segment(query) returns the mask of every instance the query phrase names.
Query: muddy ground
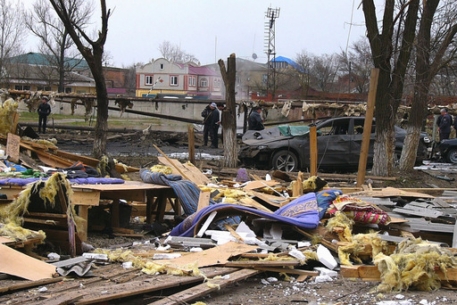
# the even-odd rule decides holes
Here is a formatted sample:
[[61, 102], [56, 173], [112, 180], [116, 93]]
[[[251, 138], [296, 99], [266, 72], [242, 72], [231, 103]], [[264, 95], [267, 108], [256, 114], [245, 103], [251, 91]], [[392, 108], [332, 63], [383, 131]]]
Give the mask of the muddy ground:
[[[198, 300], [208, 304], [353, 304], [423, 304], [457, 304], [457, 293], [453, 290], [442, 289], [430, 292], [408, 291], [379, 294], [371, 291], [377, 286], [377, 282], [350, 281], [338, 277], [330, 282], [316, 283], [313, 279], [300, 283], [293, 278], [285, 278], [276, 273], [262, 273], [257, 276], [244, 280]], [[158, 153], [153, 144], [157, 144], [164, 153], [187, 153], [187, 143], [186, 134], [170, 132], [159, 132], [146, 136], [141, 133], [125, 135], [109, 135], [108, 150], [109, 154], [127, 165], [139, 167], [154, 164]], [[393, 186], [398, 187], [438, 187], [453, 188], [457, 187], [457, 183], [435, 177], [443, 175], [436, 174], [432, 175], [419, 171], [408, 173], [396, 172], [397, 182], [373, 181], [373, 187]], [[62, 134], [57, 136], [59, 149], [84, 154], [90, 154], [92, 143], [90, 135], [78, 134]], [[119, 237], [111, 238], [105, 233], [89, 232], [89, 243], [96, 247], [106, 247], [131, 242], [131, 239]], [[197, 151], [210, 153], [215, 156], [223, 154], [222, 148], [216, 149], [201, 148], [197, 139]], [[112, 304], [145, 304], [152, 301], [139, 298], [124, 302], [120, 301]], [[455, 174], [446, 174], [449, 180], [456, 179]], [[344, 182], [351, 184], [352, 180]]]

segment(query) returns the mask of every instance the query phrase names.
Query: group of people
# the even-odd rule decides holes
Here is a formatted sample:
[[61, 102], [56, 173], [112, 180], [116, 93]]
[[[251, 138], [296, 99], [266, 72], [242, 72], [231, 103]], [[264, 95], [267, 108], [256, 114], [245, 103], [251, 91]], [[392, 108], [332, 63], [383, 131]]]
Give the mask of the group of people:
[[451, 127], [452, 125], [457, 132], [457, 119], [453, 120], [452, 115], [448, 114], [448, 110], [446, 108], [442, 108], [440, 112], [441, 112], [441, 114], [438, 118], [436, 123], [438, 127], [439, 131], [439, 135], [440, 143], [442, 140], [449, 139], [449, 138], [451, 131]]
[[[221, 103], [217, 104], [213, 102], [207, 105], [200, 115], [204, 118], [203, 121], [204, 128], [203, 129], [203, 145], [208, 147], [208, 140], [212, 141], [211, 142], [210, 148], [218, 148], [218, 130], [221, 125], [222, 117], [222, 112], [225, 106]], [[254, 107], [249, 117], [248, 124], [248, 130], [264, 130], [263, 120], [261, 116], [261, 107]]]

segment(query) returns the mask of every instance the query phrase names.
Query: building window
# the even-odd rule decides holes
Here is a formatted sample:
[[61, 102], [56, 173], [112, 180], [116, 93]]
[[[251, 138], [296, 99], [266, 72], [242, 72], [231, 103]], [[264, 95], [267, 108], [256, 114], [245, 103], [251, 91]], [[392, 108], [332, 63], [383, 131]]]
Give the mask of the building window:
[[37, 91], [52, 91], [51, 87], [47, 86], [46, 87], [40, 86], [38, 88], [37, 86]]
[[153, 76], [146, 76], [145, 80], [145, 84], [148, 85], [152, 85], [153, 83]]
[[164, 64], [160, 64], [160, 69], [163, 70], [164, 68]]
[[221, 79], [217, 78], [215, 78], [214, 81], [214, 87], [216, 88], [220, 88], [221, 86]]
[[177, 86], [178, 84], [178, 76], [170, 76], [170, 85], [173, 86]]
[[195, 87], [196, 85], [196, 78], [194, 76], [190, 76], [192, 77], [189, 77], [188, 82], [189, 87]]
[[263, 74], [262, 77], [262, 81], [265, 85], [267, 83], [268, 79], [268, 75], [267, 74]]
[[30, 90], [31, 87], [28, 85], [15, 85], [15, 90]]
[[208, 87], [208, 79], [206, 78], [202, 78], [200, 81], [200, 87], [204, 88]]
[[72, 92], [72, 88], [71, 87], [67, 87], [66, 89], [65, 87], [65, 93], [71, 93]]

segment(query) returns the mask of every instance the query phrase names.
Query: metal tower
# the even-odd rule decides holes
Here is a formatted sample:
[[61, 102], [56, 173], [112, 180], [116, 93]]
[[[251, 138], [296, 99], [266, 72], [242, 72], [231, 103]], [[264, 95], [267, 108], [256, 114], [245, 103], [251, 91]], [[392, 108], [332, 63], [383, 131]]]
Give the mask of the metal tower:
[[265, 23], [265, 38], [264, 43], [265, 41], [265, 52], [267, 55], [268, 60], [267, 89], [267, 97], [269, 92], [273, 93], [272, 94], [272, 98], [274, 99], [275, 93], [275, 86], [276, 88], [275, 79], [275, 64], [271, 62], [271, 55], [274, 59], [276, 55], [275, 48], [275, 21], [279, 16], [280, 12], [279, 8], [274, 9], [269, 7], [265, 16], [269, 19]]

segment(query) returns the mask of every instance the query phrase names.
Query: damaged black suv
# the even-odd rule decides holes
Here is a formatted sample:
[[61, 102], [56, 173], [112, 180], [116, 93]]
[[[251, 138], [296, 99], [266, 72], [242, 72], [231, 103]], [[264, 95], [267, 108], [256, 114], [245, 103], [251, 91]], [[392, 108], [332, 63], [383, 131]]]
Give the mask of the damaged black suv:
[[[305, 171], [309, 170], [309, 126], [304, 125], [298, 126], [283, 125], [259, 131], [248, 131], [243, 136], [243, 141], [239, 153], [239, 158], [243, 165], [263, 169], [275, 169], [289, 172], [301, 170]], [[318, 170], [333, 171], [350, 171], [358, 168], [364, 122], [365, 117], [337, 117], [316, 122], [318, 155]], [[431, 142], [426, 133], [422, 133], [418, 150], [417, 158], [418, 162], [428, 158]], [[400, 156], [407, 131], [395, 125], [395, 155]], [[373, 163], [373, 151], [375, 123], [373, 120], [372, 132], [367, 166], [371, 167]]]

